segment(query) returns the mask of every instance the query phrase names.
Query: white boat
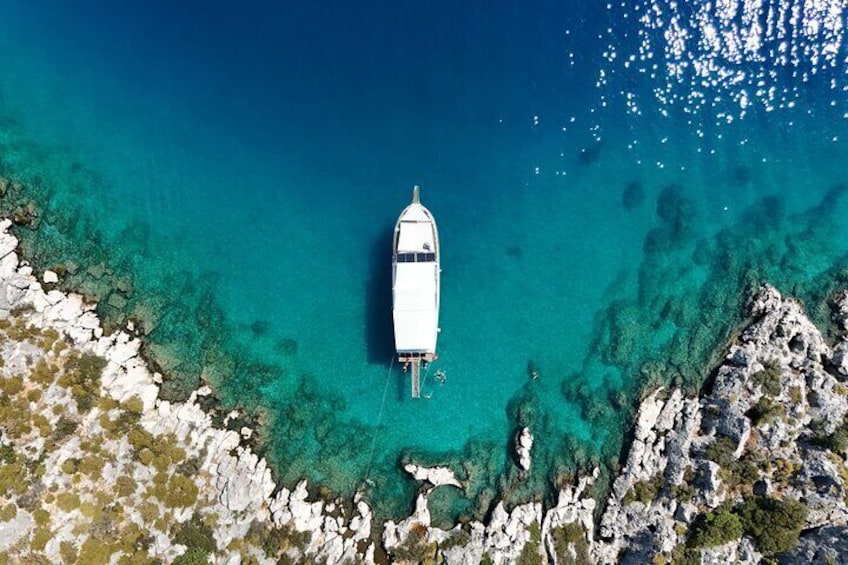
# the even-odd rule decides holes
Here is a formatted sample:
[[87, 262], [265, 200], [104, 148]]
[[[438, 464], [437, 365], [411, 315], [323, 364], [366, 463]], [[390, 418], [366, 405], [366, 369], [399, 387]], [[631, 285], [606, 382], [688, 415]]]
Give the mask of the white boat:
[[393, 242], [393, 314], [395, 345], [399, 361], [412, 370], [412, 397], [420, 397], [420, 366], [437, 359], [436, 348], [439, 331], [440, 280], [440, 261], [438, 232], [435, 221], [430, 211], [420, 203], [419, 186], [414, 186], [412, 203], [402, 211], [395, 226]]

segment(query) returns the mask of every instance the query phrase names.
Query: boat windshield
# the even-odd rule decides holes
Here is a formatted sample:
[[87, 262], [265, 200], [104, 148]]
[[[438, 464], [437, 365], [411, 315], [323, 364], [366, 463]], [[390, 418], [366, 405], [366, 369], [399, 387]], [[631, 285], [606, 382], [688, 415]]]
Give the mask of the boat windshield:
[[416, 263], [435, 262], [436, 258], [435, 253], [397, 253], [397, 263]]

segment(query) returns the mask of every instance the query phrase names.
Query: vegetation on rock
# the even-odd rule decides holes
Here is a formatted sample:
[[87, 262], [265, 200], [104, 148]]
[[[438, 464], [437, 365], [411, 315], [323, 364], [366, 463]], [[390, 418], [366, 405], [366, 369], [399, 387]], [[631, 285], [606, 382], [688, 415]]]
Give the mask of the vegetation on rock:
[[786, 410], [784, 406], [778, 402], [766, 396], [762, 396], [752, 408], [747, 413], [753, 424], [757, 426], [772, 424], [777, 420], [784, 420], [786, 417]]
[[[589, 551], [589, 547], [582, 527], [578, 524], [573, 522], [551, 530], [551, 534], [558, 563], [564, 565], [590, 565], [592, 561]], [[572, 554], [571, 548], [573, 548], [574, 554]]]
[[704, 454], [705, 458], [714, 462], [723, 468], [731, 465], [735, 459], [734, 455], [736, 447], [730, 439], [721, 435], [713, 441], [707, 448]]
[[172, 540], [187, 547], [186, 555], [192, 553], [192, 559], [199, 558], [201, 553], [205, 559], [209, 554], [214, 553], [217, 549], [211, 528], [203, 522], [196, 513], [190, 520], [180, 526]]
[[714, 511], [699, 515], [695, 521], [688, 539], [689, 547], [696, 548], [719, 546], [738, 539], [744, 534], [744, 528], [740, 519], [735, 513], [728, 509], [721, 508]]
[[662, 475], [658, 474], [649, 479], [635, 483], [625, 496], [623, 503], [628, 504], [635, 502], [640, 502], [644, 504], [649, 504], [655, 500], [664, 482]]
[[779, 364], [775, 361], [765, 363], [764, 369], [752, 375], [751, 380], [761, 388], [764, 394], [771, 396], [778, 396], [781, 392], [782, 388], [781, 383], [781, 370]]
[[541, 553], [541, 535], [539, 525], [533, 522], [529, 528], [530, 538], [525, 544], [517, 561], [518, 565], [542, 565], [543, 561], [543, 557]]
[[754, 538], [760, 551], [766, 555], [773, 555], [790, 550], [797, 545], [800, 533], [806, 519], [808, 511], [805, 505], [798, 501], [789, 499], [785, 500], [762, 497], [748, 497], [734, 512], [738, 514], [746, 534]]

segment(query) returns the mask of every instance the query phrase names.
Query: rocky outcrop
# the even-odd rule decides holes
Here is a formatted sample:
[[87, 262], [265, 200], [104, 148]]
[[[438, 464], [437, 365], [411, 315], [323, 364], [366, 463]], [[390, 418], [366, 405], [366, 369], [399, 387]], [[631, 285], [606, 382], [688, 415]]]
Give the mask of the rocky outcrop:
[[[843, 458], [845, 447], [838, 444], [848, 408], [841, 353], [847, 341], [844, 335], [832, 350], [795, 300], [784, 298], [775, 288], [764, 286], [751, 305], [752, 322], [731, 347], [723, 364], [717, 369], [711, 391], [701, 398], [684, 398], [679, 390], [654, 392], [643, 401], [636, 421], [633, 440], [623, 472], [616, 480], [600, 522], [599, 539], [593, 546], [593, 555], [599, 562], [615, 562], [622, 554], [634, 562], [679, 558], [685, 553], [696, 554], [705, 563], [757, 563], [775, 547], [761, 548], [741, 506], [762, 501], [762, 507], [785, 508], [778, 505], [796, 500], [797, 522], [794, 535], [787, 528], [786, 538], [800, 534], [799, 550], [778, 554], [780, 562], [806, 562], [814, 545], [806, 539], [818, 539], [829, 527], [844, 525], [848, 519], [846, 500], [848, 469]], [[703, 524], [721, 511], [739, 518], [746, 532], [723, 537]], [[835, 315], [841, 328], [848, 328], [848, 294], [842, 293], [836, 303]], [[693, 544], [692, 531], [702, 531], [701, 541]]]
[[[844, 559], [843, 531], [848, 520], [848, 469], [844, 457], [848, 448], [848, 389], [843, 381], [848, 376], [843, 351], [848, 350], [848, 336], [842, 336], [832, 350], [795, 300], [784, 298], [775, 288], [764, 286], [751, 304], [751, 321], [717, 370], [710, 392], [700, 397], [688, 397], [679, 389], [653, 391], [641, 403], [634, 423], [633, 438], [623, 469], [615, 479], [599, 520], [595, 515], [597, 503], [588, 492], [599, 472], [562, 488], [556, 506], [547, 510], [517, 507], [524, 519], [510, 519], [502, 505], [495, 509], [489, 525], [472, 523], [467, 545], [441, 552], [447, 563], [471, 563], [486, 554], [496, 563], [514, 562], [526, 548], [539, 551], [551, 562], [645, 563], [690, 560], [705, 563], [758, 563], [767, 556], [785, 564]], [[848, 294], [842, 293], [836, 301], [835, 315], [841, 328], [848, 328]], [[533, 546], [533, 524], [540, 524], [541, 548]], [[724, 528], [713, 525], [724, 520], [732, 524]], [[427, 540], [442, 539], [442, 533]]]
[[[628, 554], [649, 560], [654, 552], [670, 552], [679, 542], [674, 526], [678, 503], [670, 497], [665, 498], [658, 496], [666, 484], [677, 484], [683, 481], [686, 470], [692, 466], [689, 453], [699, 427], [700, 417], [698, 399], [685, 399], [678, 388], [663, 398], [663, 390], [658, 390], [644, 400], [637, 415], [633, 442], [623, 471], [614, 481], [612, 491], [600, 523], [600, 536], [604, 542], [597, 544], [596, 555], [600, 561], [613, 562], [626, 547]], [[649, 531], [655, 532], [648, 537], [644, 534]]]
[[802, 536], [797, 547], [781, 556], [779, 560], [780, 564], [794, 564], [829, 563], [843, 565], [848, 563], [848, 526], [844, 525], [834, 526], [825, 526], [806, 533]]
[[528, 427], [523, 427], [517, 435], [515, 441], [515, 447], [519, 465], [524, 471], [529, 471], [531, 464], [531, 450], [534, 442], [534, 438]]
[[[17, 240], [7, 232], [10, 222], [0, 223], [0, 349], [3, 410], [18, 407], [18, 413], [3, 412], [0, 443], [0, 477], [16, 472], [20, 487], [0, 478], [0, 549], [11, 561], [99, 562], [111, 555], [115, 561], [123, 555], [169, 562], [187, 551], [214, 554], [217, 562], [236, 563], [246, 560], [273, 564], [282, 556], [298, 562], [308, 555], [328, 563], [374, 562], [371, 509], [357, 496], [351, 516], [341, 502], [309, 501], [305, 481], [292, 490], [276, 487], [266, 461], [241, 444], [245, 432], [216, 428], [197, 402], [198, 396], [210, 393], [206, 386], [184, 403], [173, 403], [157, 398], [162, 376], [150, 371], [140, 354], [141, 344], [130, 328], [106, 336], [93, 309], [81, 296], [46, 289], [16, 254]], [[58, 274], [47, 271], [42, 279], [46, 285], [56, 285]], [[199, 538], [209, 540], [197, 547], [190, 545]], [[184, 527], [195, 533], [181, 538]]]
[[419, 561], [434, 557], [438, 551], [447, 563], [464, 564], [477, 564], [486, 557], [499, 564], [516, 562], [524, 552], [538, 553], [540, 560], [544, 554], [541, 543], [540, 528], [542, 517], [542, 508], [540, 503], [530, 503], [518, 506], [509, 513], [501, 502], [494, 509], [488, 523], [473, 521], [463, 527], [457, 526], [450, 530], [442, 530], [431, 525], [427, 497], [421, 493], [417, 499], [415, 512], [408, 518], [398, 523], [390, 521], [385, 524], [382, 541], [385, 549], [398, 560]]
[[405, 471], [411, 475], [415, 480], [427, 483], [429, 486], [428, 490], [445, 485], [453, 486], [462, 489], [463, 485], [456, 478], [453, 471], [446, 467], [432, 467], [430, 468], [417, 465], [413, 463], [407, 463], [404, 467]]

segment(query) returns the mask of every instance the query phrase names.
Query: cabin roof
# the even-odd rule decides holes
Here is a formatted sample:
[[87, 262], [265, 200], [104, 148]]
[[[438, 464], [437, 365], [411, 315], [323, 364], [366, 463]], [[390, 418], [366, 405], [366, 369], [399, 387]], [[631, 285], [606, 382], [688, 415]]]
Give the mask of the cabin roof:
[[437, 263], [397, 263], [396, 268], [394, 291], [394, 319], [396, 350], [401, 351], [412, 351], [435, 352], [438, 322], [437, 283]]

